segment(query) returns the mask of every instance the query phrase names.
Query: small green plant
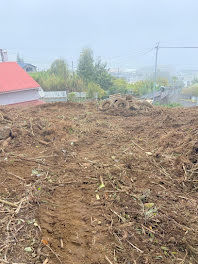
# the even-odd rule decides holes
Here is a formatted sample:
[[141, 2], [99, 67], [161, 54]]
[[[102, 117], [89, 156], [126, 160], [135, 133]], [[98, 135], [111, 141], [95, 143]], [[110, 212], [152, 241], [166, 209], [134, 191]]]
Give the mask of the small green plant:
[[73, 134], [74, 132], [74, 130], [71, 126], [68, 130], [69, 135], [70, 134]]
[[75, 102], [76, 100], [76, 96], [74, 92], [72, 92], [68, 94], [68, 100], [72, 102]]

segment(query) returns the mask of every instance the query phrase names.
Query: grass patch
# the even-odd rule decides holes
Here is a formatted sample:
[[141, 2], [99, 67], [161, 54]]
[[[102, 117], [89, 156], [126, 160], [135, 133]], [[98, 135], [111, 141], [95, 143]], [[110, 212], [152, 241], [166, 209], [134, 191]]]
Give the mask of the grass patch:
[[166, 104], [156, 103], [153, 105], [158, 106], [160, 106], [170, 108], [181, 107], [183, 106], [179, 103], [170, 103]]

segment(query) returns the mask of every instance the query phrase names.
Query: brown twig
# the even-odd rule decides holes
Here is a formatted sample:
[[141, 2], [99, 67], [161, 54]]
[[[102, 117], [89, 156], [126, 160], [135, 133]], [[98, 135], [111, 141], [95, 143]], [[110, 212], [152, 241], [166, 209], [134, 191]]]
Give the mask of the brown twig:
[[63, 264], [63, 263], [55, 251], [48, 245], [46, 245], [55, 256], [61, 264]]
[[43, 264], [47, 264], [49, 260], [50, 259], [46, 258], [43, 263]]
[[11, 202], [4, 200], [0, 199], [0, 203], [1, 203], [12, 206], [13, 207], [17, 207], [19, 206]]
[[101, 185], [104, 185], [104, 182], [102, 176], [100, 174], [100, 179]]
[[21, 177], [10, 172], [5, 172], [8, 174], [14, 176], [14, 177], [23, 181], [25, 181], [25, 179], [21, 178]]
[[2, 113], [0, 112], [1, 119], [4, 120], [5, 120]]
[[145, 253], [143, 251], [130, 242], [131, 241], [126, 240], [131, 246], [141, 253]]
[[30, 118], [30, 126], [32, 135], [35, 136], [34, 133], [33, 129], [32, 118]]
[[22, 199], [19, 204], [19, 205], [15, 211], [15, 214], [18, 214], [21, 208], [22, 204], [25, 200], [26, 199]]
[[64, 248], [64, 245], [62, 237], [60, 240], [60, 244], [61, 248]]
[[7, 264], [8, 264], [10, 263], [6, 260], [2, 259], [0, 259], [0, 262]]
[[113, 210], [111, 209], [109, 210], [119, 217], [122, 221], [122, 222], [126, 222], [126, 219]]
[[184, 264], [187, 256], [188, 255], [188, 251], [186, 249], [186, 253], [184, 259], [178, 264]]
[[113, 264], [113, 261], [112, 263], [106, 255], [105, 254], [105, 258], [109, 264]]
[[132, 140], [131, 139], [132, 144], [133, 144], [137, 147], [143, 151], [146, 151], [144, 149]]
[[148, 231], [154, 234], [156, 233], [152, 230], [148, 228], [142, 224], [142, 227]]

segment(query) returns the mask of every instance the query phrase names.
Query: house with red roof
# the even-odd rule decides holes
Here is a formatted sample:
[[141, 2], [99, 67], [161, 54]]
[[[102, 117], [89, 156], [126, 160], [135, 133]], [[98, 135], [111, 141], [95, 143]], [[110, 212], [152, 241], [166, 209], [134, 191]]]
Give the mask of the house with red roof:
[[38, 104], [40, 100], [39, 90], [41, 88], [39, 84], [24, 70], [15, 62], [1, 62], [0, 65], [0, 105], [7, 105], [23, 103], [28, 104], [26, 103]]

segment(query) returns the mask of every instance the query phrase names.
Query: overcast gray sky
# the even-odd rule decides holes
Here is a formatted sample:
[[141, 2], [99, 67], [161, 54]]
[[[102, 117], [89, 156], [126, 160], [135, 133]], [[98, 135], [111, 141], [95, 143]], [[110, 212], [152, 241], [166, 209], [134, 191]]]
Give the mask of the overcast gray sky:
[[[152, 65], [154, 62], [154, 51], [144, 55], [143, 54], [153, 47], [156, 42], [160, 41], [162, 45], [198, 45], [198, 36], [197, 32], [198, 18], [198, 0], [0, 0], [0, 47], [9, 50], [9, 59], [14, 60], [18, 51], [23, 56], [25, 60], [40, 66], [46, 66], [56, 58], [63, 57], [71, 64], [72, 59], [76, 65], [79, 54], [83, 47], [91, 47], [94, 51], [95, 57], [100, 56], [109, 63], [111, 67], [133, 68], [146, 65]], [[170, 64], [198, 68], [198, 50], [160, 50], [159, 64]]]

